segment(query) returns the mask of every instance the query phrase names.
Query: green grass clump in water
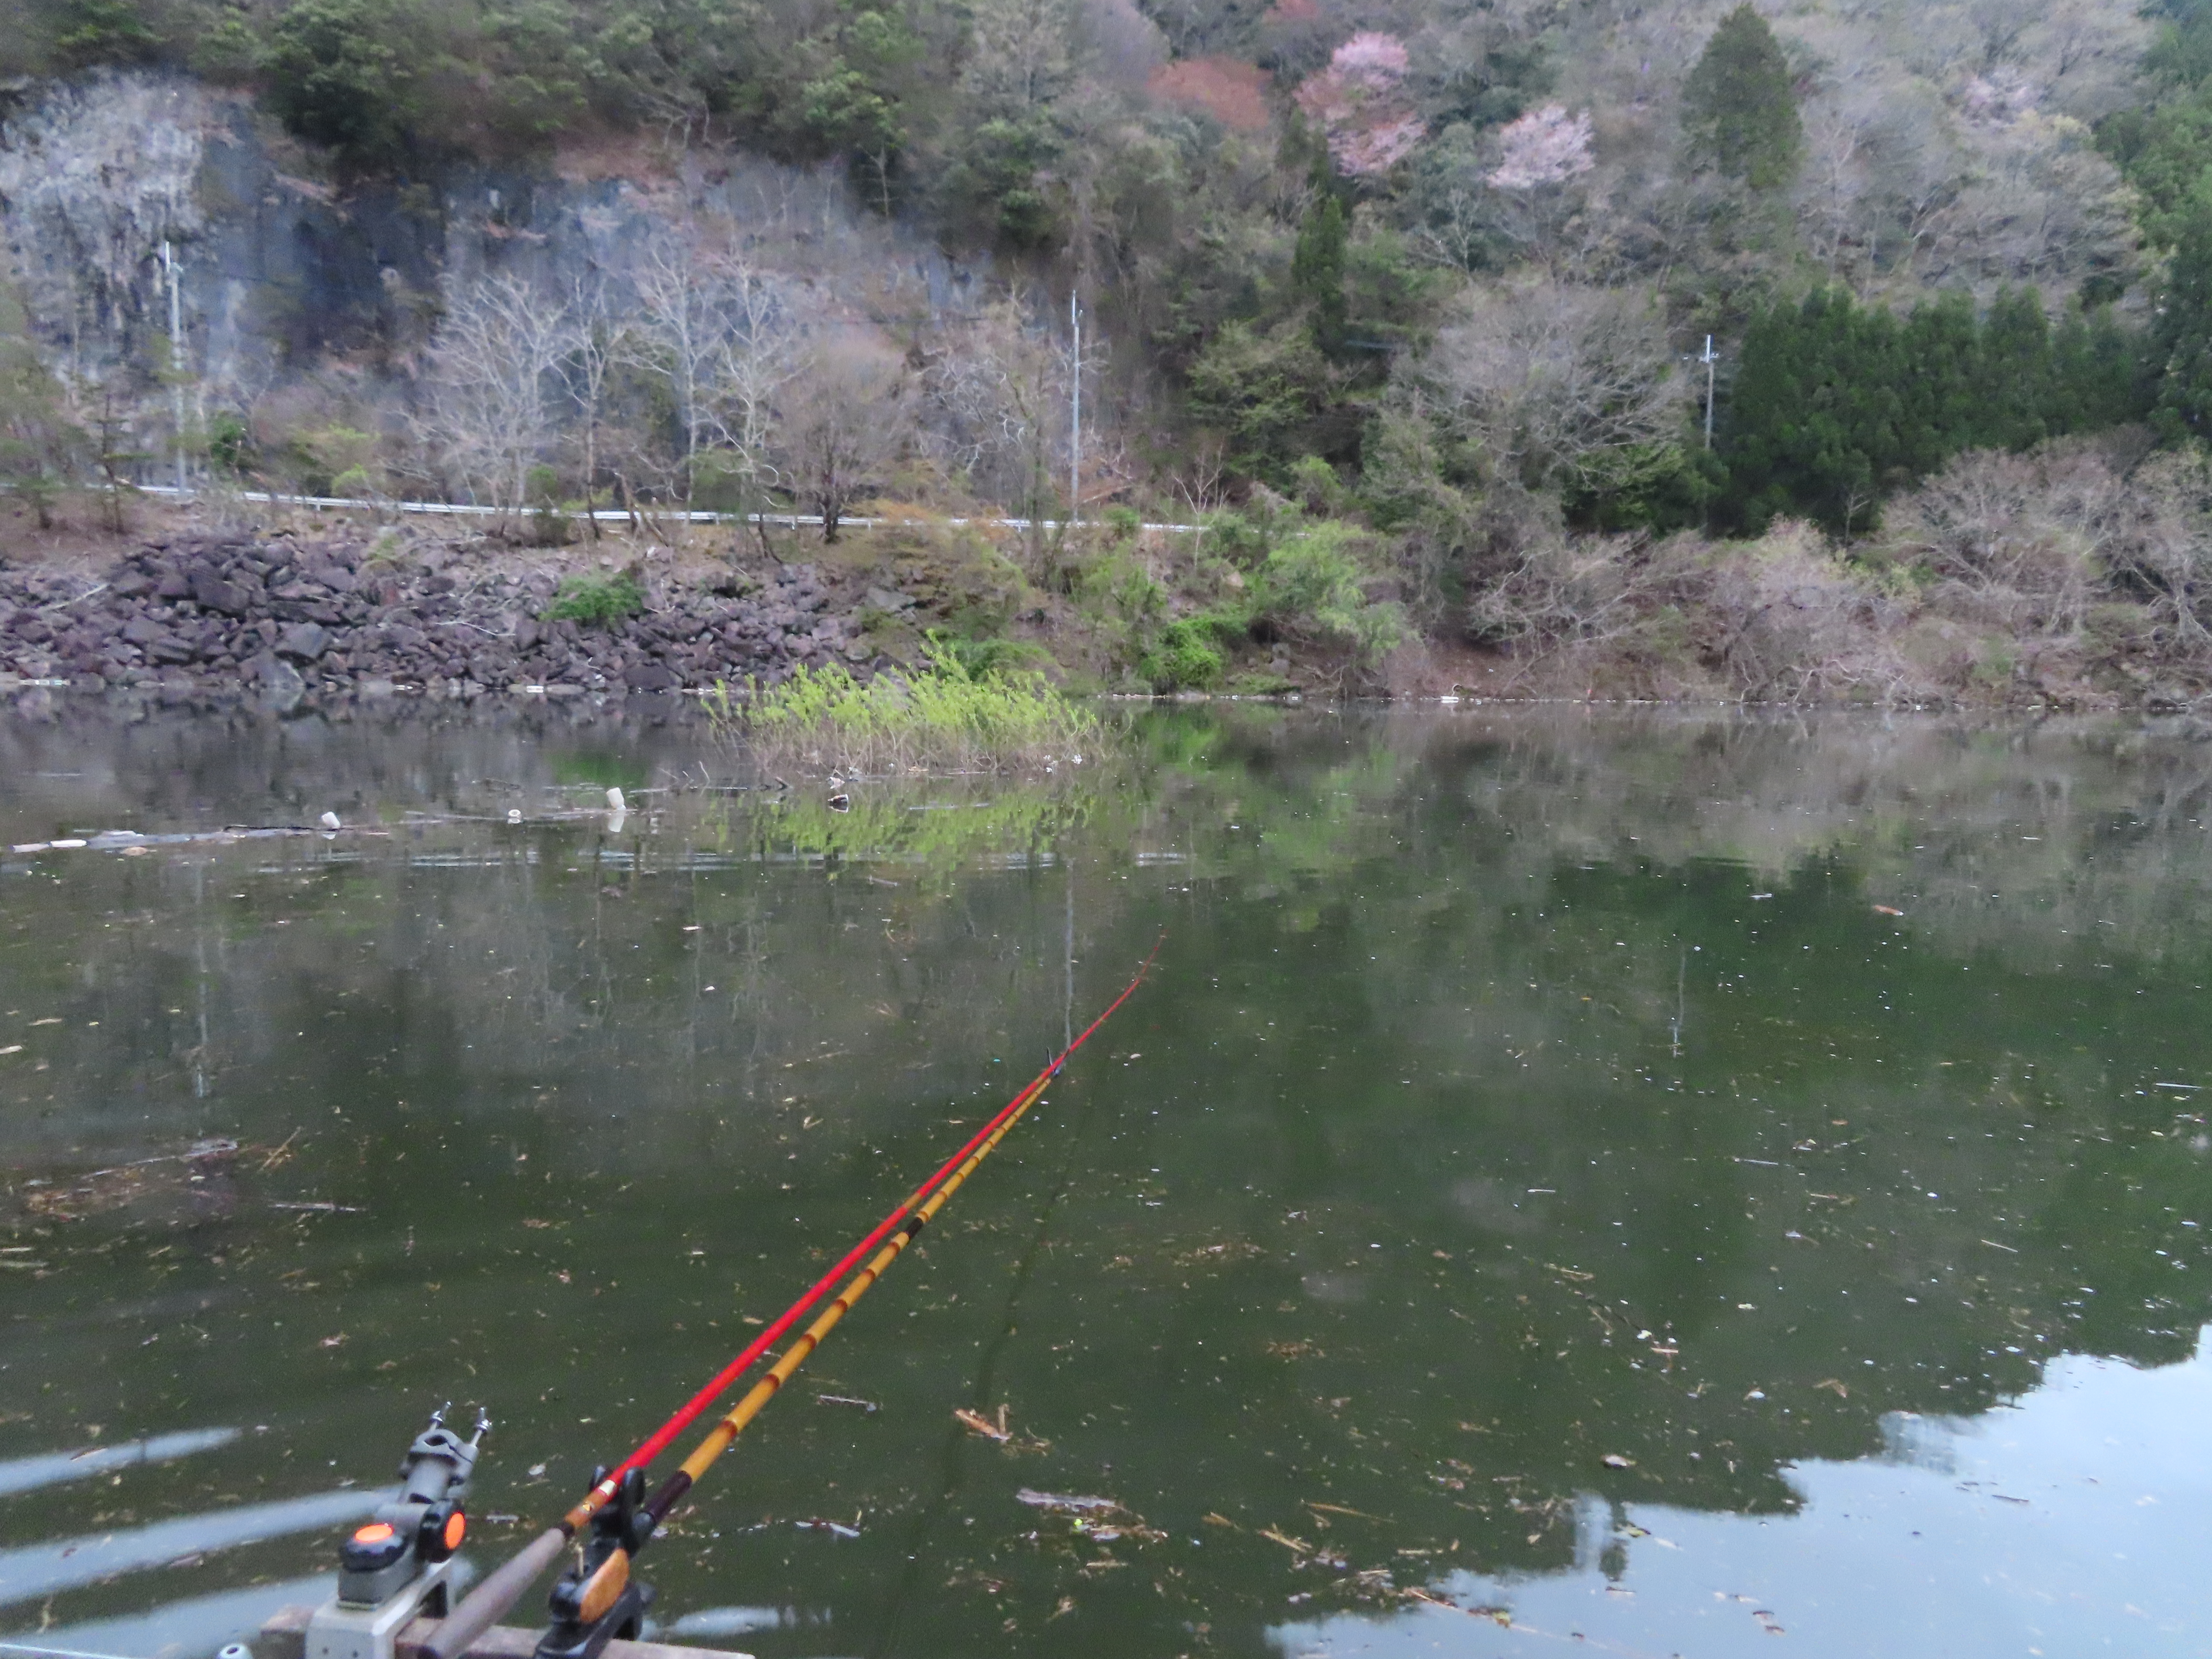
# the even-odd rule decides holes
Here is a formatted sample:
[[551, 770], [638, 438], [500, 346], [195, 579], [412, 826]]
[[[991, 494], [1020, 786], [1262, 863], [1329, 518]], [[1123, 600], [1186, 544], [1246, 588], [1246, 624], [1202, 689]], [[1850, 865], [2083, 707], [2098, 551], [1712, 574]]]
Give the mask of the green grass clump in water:
[[548, 621], [572, 620], [581, 625], [605, 627], [641, 613], [646, 606], [646, 595], [641, 585], [628, 573], [611, 577], [575, 576], [562, 580], [542, 619]]
[[742, 696], [719, 686], [707, 702], [717, 725], [746, 742], [762, 764], [771, 768], [840, 772], [850, 775], [921, 772], [1020, 771], [1089, 758], [1101, 733], [1097, 717], [1062, 696], [1040, 672], [1001, 666], [980, 673], [970, 671], [964, 655], [933, 640], [929, 670], [907, 678], [887, 674], [863, 683], [839, 666], [799, 670], [772, 687], [749, 682]]

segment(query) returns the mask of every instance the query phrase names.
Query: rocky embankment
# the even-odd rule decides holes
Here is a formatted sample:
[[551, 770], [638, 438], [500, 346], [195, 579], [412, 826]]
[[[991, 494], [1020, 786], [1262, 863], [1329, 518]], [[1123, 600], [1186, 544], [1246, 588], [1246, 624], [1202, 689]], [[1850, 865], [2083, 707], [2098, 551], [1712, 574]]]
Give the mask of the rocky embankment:
[[870, 656], [842, 600], [809, 565], [782, 566], [764, 581], [719, 566], [694, 580], [647, 574], [645, 614], [603, 626], [541, 620], [554, 601], [559, 573], [436, 544], [392, 549], [359, 538], [246, 534], [155, 540], [106, 568], [0, 568], [0, 673], [21, 681], [64, 680], [84, 690], [116, 687], [192, 693], [244, 687], [282, 705], [325, 690], [420, 690], [450, 696], [538, 689], [556, 696], [588, 692], [672, 692], [840, 660], [865, 674]]

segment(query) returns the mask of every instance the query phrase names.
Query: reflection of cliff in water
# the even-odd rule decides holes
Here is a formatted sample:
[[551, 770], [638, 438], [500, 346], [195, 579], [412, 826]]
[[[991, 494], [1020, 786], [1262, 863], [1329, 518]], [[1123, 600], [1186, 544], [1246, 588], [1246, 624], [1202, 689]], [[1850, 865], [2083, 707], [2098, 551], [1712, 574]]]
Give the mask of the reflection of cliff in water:
[[[1978, 733], [1941, 726], [1494, 713], [1346, 719], [1206, 711], [1145, 722], [1149, 765], [1079, 810], [1016, 813], [949, 860], [866, 856], [882, 837], [804, 848], [750, 796], [645, 796], [618, 836], [582, 819], [507, 829], [504, 810], [617, 764], [634, 794], [704, 755], [702, 735], [613, 722], [10, 728], [9, 841], [91, 828], [305, 816], [330, 799], [393, 836], [144, 856], [46, 854], [10, 866], [6, 1006], [60, 1018], [0, 1080], [11, 1164], [82, 1169], [211, 1133], [293, 1152], [269, 1171], [241, 1158], [232, 1213], [180, 1226], [157, 1287], [120, 1274], [127, 1212], [51, 1229], [23, 1305], [54, 1337], [12, 1386], [50, 1413], [91, 1415], [90, 1375], [221, 1421], [263, 1420], [272, 1393], [296, 1401], [288, 1444], [361, 1474], [362, 1400], [446, 1397], [463, 1353], [507, 1407], [483, 1504], [537, 1516], [682, 1376], [801, 1272], [805, 1253], [855, 1231], [976, 1107], [1012, 1091], [1064, 1029], [1168, 927], [1159, 981], [1053, 1093], [1051, 1107], [823, 1360], [821, 1388], [882, 1401], [864, 1420], [796, 1398], [654, 1562], [669, 1607], [814, 1609], [849, 1652], [895, 1629], [900, 1652], [1018, 1652], [1067, 1593], [1086, 1611], [1051, 1626], [1055, 1652], [1167, 1650], [1203, 1620], [1219, 1650], [1260, 1652], [1289, 1595], [1381, 1607], [1396, 1583], [1558, 1571], [1574, 1560], [1589, 1503], [1778, 1515], [1798, 1506], [1788, 1466], [1880, 1455], [1899, 1412], [1971, 1419], [2072, 1351], [2177, 1361], [2207, 1316], [2203, 1127], [2204, 752], [2192, 738], [2101, 728]], [[1112, 1495], [1168, 1540], [1095, 1552], [1014, 1501], [1018, 1486]], [[962, 1436], [950, 1409], [1004, 1401], [1050, 1450], [1014, 1457]], [[791, 1518], [860, 1514], [860, 1539], [793, 1533]], [[275, 1200], [342, 1202], [365, 1216], [271, 1213]], [[556, 1331], [606, 1330], [587, 1367]], [[406, 809], [475, 818], [407, 827]]]

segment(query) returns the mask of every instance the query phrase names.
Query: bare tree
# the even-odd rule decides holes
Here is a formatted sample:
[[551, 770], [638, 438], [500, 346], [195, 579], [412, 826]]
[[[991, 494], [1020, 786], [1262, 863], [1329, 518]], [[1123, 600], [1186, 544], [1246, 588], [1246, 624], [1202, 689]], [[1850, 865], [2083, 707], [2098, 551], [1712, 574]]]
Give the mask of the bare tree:
[[912, 442], [915, 422], [902, 361], [886, 348], [873, 342], [839, 341], [817, 350], [805, 372], [792, 382], [783, 400], [774, 451], [791, 489], [822, 517], [824, 542], [836, 542], [841, 521], [854, 502], [878, 489]]
[[1041, 521], [1053, 514], [1066, 467], [1072, 368], [1068, 344], [1031, 320], [1018, 295], [995, 303], [946, 339], [927, 373], [927, 390], [940, 416], [939, 439], [946, 460], [980, 499], [1005, 502], [1033, 522], [1033, 536], [1042, 546]]
[[726, 329], [712, 366], [710, 413], [716, 471], [735, 485], [744, 511], [758, 514], [769, 505], [769, 491], [781, 481], [771, 454], [777, 399], [804, 367], [790, 307], [781, 283], [739, 258], [722, 260], [719, 273]]
[[580, 479], [591, 536], [598, 539], [597, 491], [610, 387], [615, 374], [628, 356], [629, 319], [616, 313], [604, 279], [596, 273], [576, 281], [570, 306], [575, 322], [574, 349], [567, 385], [580, 421]]
[[1603, 457], [1668, 438], [1678, 429], [1685, 392], [1655, 303], [1639, 290], [1583, 287], [1545, 276], [1495, 287], [1470, 287], [1462, 302], [1459, 320], [1442, 331], [1433, 349], [1409, 372], [1432, 406], [1480, 446], [1500, 476], [1533, 491], [1555, 483]]
[[777, 395], [798, 371], [800, 361], [789, 299], [781, 283], [741, 256], [671, 239], [651, 244], [634, 276], [641, 310], [629, 338], [631, 362], [666, 380], [675, 409], [679, 447], [678, 483], [686, 501], [704, 474], [734, 483], [748, 510], [757, 510], [775, 477], [769, 444]]
[[635, 366], [666, 379], [673, 404], [678, 447], [676, 483], [680, 500], [689, 502], [694, 484], [693, 458], [711, 439], [714, 423], [708, 405], [723, 327], [708, 260], [695, 240], [663, 235], [647, 243], [631, 276], [640, 305], [635, 328], [628, 337]]
[[477, 498], [510, 513], [527, 503], [532, 469], [549, 460], [560, 428], [559, 411], [566, 398], [558, 374], [577, 351], [581, 331], [573, 306], [550, 299], [525, 280], [507, 275], [483, 278], [453, 295], [429, 350], [423, 408], [414, 425], [427, 471], [454, 474]]

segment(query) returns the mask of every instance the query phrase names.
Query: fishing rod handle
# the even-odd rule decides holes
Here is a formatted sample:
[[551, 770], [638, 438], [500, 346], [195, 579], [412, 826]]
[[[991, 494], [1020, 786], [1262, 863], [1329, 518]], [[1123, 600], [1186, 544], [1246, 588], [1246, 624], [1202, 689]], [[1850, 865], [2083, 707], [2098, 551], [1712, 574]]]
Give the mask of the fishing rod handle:
[[422, 1647], [427, 1659], [460, 1659], [475, 1641], [495, 1625], [561, 1556], [568, 1541], [568, 1534], [556, 1526], [539, 1535], [533, 1542], [482, 1580], [437, 1626]]

